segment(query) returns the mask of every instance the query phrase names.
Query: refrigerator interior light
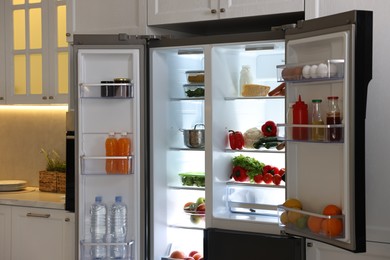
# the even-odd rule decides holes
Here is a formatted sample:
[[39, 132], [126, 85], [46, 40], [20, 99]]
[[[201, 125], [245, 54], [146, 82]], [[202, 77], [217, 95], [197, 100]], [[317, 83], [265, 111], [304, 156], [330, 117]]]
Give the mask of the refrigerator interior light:
[[179, 49], [178, 51], [178, 55], [188, 55], [199, 54], [203, 54], [203, 49]]

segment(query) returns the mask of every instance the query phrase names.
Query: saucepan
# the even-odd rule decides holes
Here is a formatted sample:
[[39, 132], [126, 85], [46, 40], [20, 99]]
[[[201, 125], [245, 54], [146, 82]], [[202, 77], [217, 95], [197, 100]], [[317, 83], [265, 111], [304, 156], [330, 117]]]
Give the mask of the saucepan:
[[[183, 132], [184, 140], [184, 144], [189, 148], [203, 148], [205, 144], [205, 133], [204, 124], [195, 124], [194, 128], [192, 129], [181, 129], [179, 130]], [[197, 128], [201, 126], [203, 126], [203, 129], [199, 129]]]

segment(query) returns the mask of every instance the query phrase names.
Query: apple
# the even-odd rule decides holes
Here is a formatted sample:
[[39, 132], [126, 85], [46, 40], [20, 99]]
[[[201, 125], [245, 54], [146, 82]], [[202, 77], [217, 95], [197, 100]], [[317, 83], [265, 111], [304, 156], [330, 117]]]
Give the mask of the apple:
[[206, 209], [205, 203], [202, 203], [198, 205], [196, 209], [197, 212], [204, 213]]
[[[192, 215], [191, 214], [190, 219], [193, 224], [199, 224], [201, 222], [202, 218], [203, 217]], [[192, 258], [192, 255], [188, 255], [191, 256]]]
[[195, 260], [198, 260], [203, 257], [202, 256], [200, 253], [196, 253], [193, 257]]
[[204, 203], [205, 203], [205, 198], [203, 197], [199, 197], [196, 202], [197, 205]]
[[190, 257], [192, 257], [197, 253], [199, 252], [195, 250], [193, 252], [192, 250], [189, 254]]
[[171, 255], [170, 253], [170, 258], [177, 259], [182, 259], [186, 258], [186, 255], [184, 254], [185, 253], [179, 250], [174, 250], [176, 251], [172, 251]]

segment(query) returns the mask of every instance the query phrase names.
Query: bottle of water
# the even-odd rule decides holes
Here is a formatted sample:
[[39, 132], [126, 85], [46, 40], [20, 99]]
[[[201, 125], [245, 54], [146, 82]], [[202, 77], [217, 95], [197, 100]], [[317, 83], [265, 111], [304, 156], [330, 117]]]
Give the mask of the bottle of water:
[[[107, 215], [107, 209], [106, 205], [102, 201], [102, 196], [95, 196], [95, 203], [93, 203], [90, 210], [91, 218], [91, 226], [90, 230], [91, 234], [91, 243], [105, 243], [105, 238], [107, 231], [106, 221]], [[107, 256], [106, 247], [105, 245], [93, 245], [91, 251], [92, 259], [103, 259]]]
[[[111, 207], [109, 211], [109, 229], [111, 241], [113, 243], [126, 243], [127, 227], [127, 207], [122, 201], [122, 196], [115, 196], [115, 203]], [[110, 258], [115, 259], [122, 259], [126, 258], [127, 254], [127, 248], [124, 244], [122, 245], [114, 245], [110, 246]]]

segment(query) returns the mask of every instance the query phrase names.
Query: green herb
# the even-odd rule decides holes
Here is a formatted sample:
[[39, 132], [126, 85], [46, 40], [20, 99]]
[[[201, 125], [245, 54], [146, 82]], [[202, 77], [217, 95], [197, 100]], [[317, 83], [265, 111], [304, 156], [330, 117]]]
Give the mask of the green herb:
[[232, 159], [233, 167], [235, 166], [239, 166], [247, 170], [247, 174], [249, 177], [251, 182], [255, 181], [254, 180], [254, 176], [262, 172], [262, 170], [265, 165], [265, 164], [260, 162], [256, 159], [248, 156], [240, 155], [238, 156], [237, 156]]
[[66, 172], [66, 162], [62, 160], [57, 152], [53, 150], [51, 152], [47, 152], [45, 149], [41, 148], [41, 153], [43, 153], [45, 157], [47, 162], [46, 169], [48, 171]]
[[197, 88], [194, 90], [188, 90], [184, 93], [186, 93], [188, 97], [203, 97], [204, 95], [204, 88]]

